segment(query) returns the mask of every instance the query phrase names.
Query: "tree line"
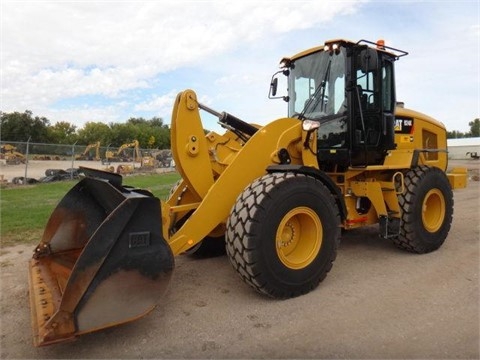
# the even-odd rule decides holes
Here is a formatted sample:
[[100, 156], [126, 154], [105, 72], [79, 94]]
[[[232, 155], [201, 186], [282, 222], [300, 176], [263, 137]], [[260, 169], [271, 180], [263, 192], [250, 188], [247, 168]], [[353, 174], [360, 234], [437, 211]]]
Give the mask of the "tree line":
[[140, 148], [151, 149], [170, 149], [170, 129], [161, 118], [155, 117], [150, 119], [138, 118], [130, 118], [124, 123], [111, 123], [107, 124], [100, 122], [87, 122], [82, 128], [78, 128], [74, 125], [65, 121], [58, 122], [52, 125], [49, 119], [33, 115], [31, 111], [27, 110], [22, 113], [18, 112], [6, 113], [2, 112], [0, 123], [0, 141], [23, 142], [29, 141], [35, 143], [69, 144], [88, 145], [99, 141], [104, 146], [109, 146], [117, 147], [123, 144], [138, 140]]
[[[130, 118], [124, 123], [116, 123], [88, 122], [81, 128], [77, 129], [77, 127], [65, 121], [58, 122], [53, 125], [46, 117], [33, 116], [31, 111], [27, 110], [23, 113], [17, 112], [1, 114], [0, 131], [0, 141], [23, 142], [29, 141], [39, 143], [68, 144], [88, 145], [100, 141], [103, 147], [110, 145], [115, 147], [138, 139], [140, 148], [151, 149], [170, 149], [170, 129], [161, 118], [155, 117], [150, 119], [138, 118]], [[447, 132], [447, 138], [480, 137], [480, 119], [477, 118], [469, 123], [470, 131], [466, 133], [455, 130]]]
[[451, 139], [454, 138], [463, 138], [476, 137], [480, 137], [480, 119], [478, 118], [477, 118], [467, 124], [470, 126], [470, 131], [466, 133], [461, 132], [456, 130], [451, 131], [447, 131], [447, 138]]

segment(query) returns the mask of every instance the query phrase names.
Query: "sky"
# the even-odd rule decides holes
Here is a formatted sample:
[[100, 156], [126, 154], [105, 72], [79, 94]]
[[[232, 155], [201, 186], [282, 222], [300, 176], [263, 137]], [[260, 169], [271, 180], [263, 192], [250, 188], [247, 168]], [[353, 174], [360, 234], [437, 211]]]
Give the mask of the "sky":
[[[204, 0], [126, 1], [45, 1], [1, 0], [0, 10], [1, 30], [1, 88], [0, 111], [8, 112], [31, 110], [34, 116], [46, 117], [54, 124], [59, 121], [66, 121], [80, 128], [87, 122], [122, 123], [132, 117], [159, 118], [169, 125], [174, 100], [178, 92], [187, 89], [195, 90], [200, 102], [220, 112], [226, 111], [248, 122], [264, 124], [287, 115], [286, 102], [267, 98], [271, 76], [277, 71], [281, 58], [323, 44], [326, 40], [342, 38], [354, 41], [384, 39], [388, 46], [408, 51], [409, 55], [396, 62], [397, 100], [404, 102], [405, 106], [429, 115], [444, 123], [448, 130], [470, 131], [469, 123], [480, 116], [480, 0], [430, 1], [336, 1], [330, 0], [298, 1], [208, 1]], [[202, 112], [202, 121], [206, 129], [223, 132], [213, 116]]]

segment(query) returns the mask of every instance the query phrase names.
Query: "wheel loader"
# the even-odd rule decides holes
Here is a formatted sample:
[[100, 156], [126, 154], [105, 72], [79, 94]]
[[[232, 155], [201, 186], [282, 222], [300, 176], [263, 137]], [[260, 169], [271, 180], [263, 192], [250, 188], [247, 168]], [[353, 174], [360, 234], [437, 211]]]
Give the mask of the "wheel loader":
[[[226, 112], [219, 112], [201, 103], [193, 89], [180, 92], [174, 102], [171, 125], [171, 152], [181, 179], [172, 189], [168, 199], [160, 200], [147, 191], [123, 185], [121, 175], [86, 168], [82, 169], [85, 176], [64, 197], [53, 212], [29, 263], [30, 297], [34, 345], [41, 346], [71, 340], [83, 334], [135, 320], [147, 314], [155, 307], [167, 288], [177, 255], [224, 250], [239, 278], [259, 293], [279, 299], [296, 297], [315, 289], [331, 269], [337, 253], [342, 232], [366, 226], [377, 226], [379, 235], [401, 249], [415, 253], [427, 253], [438, 249], [447, 238], [453, 218], [453, 190], [467, 185], [466, 169], [458, 168], [447, 173], [446, 129], [442, 123], [397, 103], [395, 93], [394, 63], [408, 52], [385, 46], [382, 42], [334, 40], [282, 59], [280, 71], [272, 76], [269, 97], [284, 99], [288, 105], [288, 116], [260, 125], [244, 121]], [[224, 134], [203, 131], [200, 110], [215, 115], [225, 130]], [[278, 95], [281, 82], [288, 84], [285, 94]]]

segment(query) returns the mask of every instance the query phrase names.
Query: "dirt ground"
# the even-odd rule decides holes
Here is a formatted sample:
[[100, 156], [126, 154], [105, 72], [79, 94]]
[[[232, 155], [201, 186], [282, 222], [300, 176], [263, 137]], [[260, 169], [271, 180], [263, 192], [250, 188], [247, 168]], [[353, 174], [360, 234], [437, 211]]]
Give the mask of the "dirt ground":
[[348, 232], [343, 237], [332, 271], [315, 291], [297, 298], [280, 301], [268, 299], [257, 294], [241, 281], [225, 257], [197, 260], [182, 256], [177, 257], [174, 277], [161, 306], [146, 317], [135, 322], [84, 336], [74, 342], [38, 348], [32, 346], [28, 295], [27, 264], [33, 249], [30, 245], [2, 249], [0, 257], [1, 285], [1, 359], [54, 358], [130, 358], [282, 358], [415, 359], [419, 358], [442, 359], [479, 359], [479, 237], [480, 183], [478, 179], [479, 161], [460, 162], [469, 167], [473, 177], [466, 189], [454, 191], [455, 211], [451, 231], [444, 245], [436, 252], [424, 255], [414, 255], [396, 249], [392, 244], [378, 237], [376, 226]]
[[[57, 169], [66, 170], [70, 168], [77, 168], [81, 166], [97, 169], [105, 170], [112, 165], [115, 170], [119, 164], [120, 165], [132, 164], [133, 163], [113, 162], [107, 165], [102, 164], [101, 161], [75, 161], [72, 163], [71, 161], [53, 160], [48, 161], [36, 160], [30, 160], [26, 169], [26, 164], [11, 165], [7, 165], [5, 161], [0, 159], [0, 182], [6, 182], [11, 183], [15, 177], [23, 177], [32, 178], [38, 180], [46, 176], [46, 169]], [[155, 171], [160, 172], [168, 170], [164, 168], [160, 168]], [[140, 163], [135, 163], [136, 168], [140, 168]]]

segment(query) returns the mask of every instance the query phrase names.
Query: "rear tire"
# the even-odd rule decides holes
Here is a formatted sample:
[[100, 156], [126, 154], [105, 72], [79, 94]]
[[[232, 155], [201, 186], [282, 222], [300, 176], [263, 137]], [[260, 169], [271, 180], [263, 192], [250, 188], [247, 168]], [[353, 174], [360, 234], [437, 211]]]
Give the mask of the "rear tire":
[[453, 195], [451, 187], [447, 177], [444, 172], [435, 167], [420, 166], [408, 171], [404, 178], [405, 184], [405, 192], [399, 196], [399, 200], [402, 211], [399, 237], [393, 238], [394, 244], [398, 247], [405, 250], [416, 253], [427, 253], [438, 249], [444, 242], [449, 232], [453, 216]]
[[331, 193], [319, 180], [302, 174], [286, 173], [272, 173], [259, 178], [243, 191], [238, 198], [227, 222], [226, 250], [228, 256], [234, 268], [243, 280], [257, 291], [275, 298], [289, 298], [305, 294], [317, 287], [331, 269], [340, 239], [340, 217], [338, 208]]

